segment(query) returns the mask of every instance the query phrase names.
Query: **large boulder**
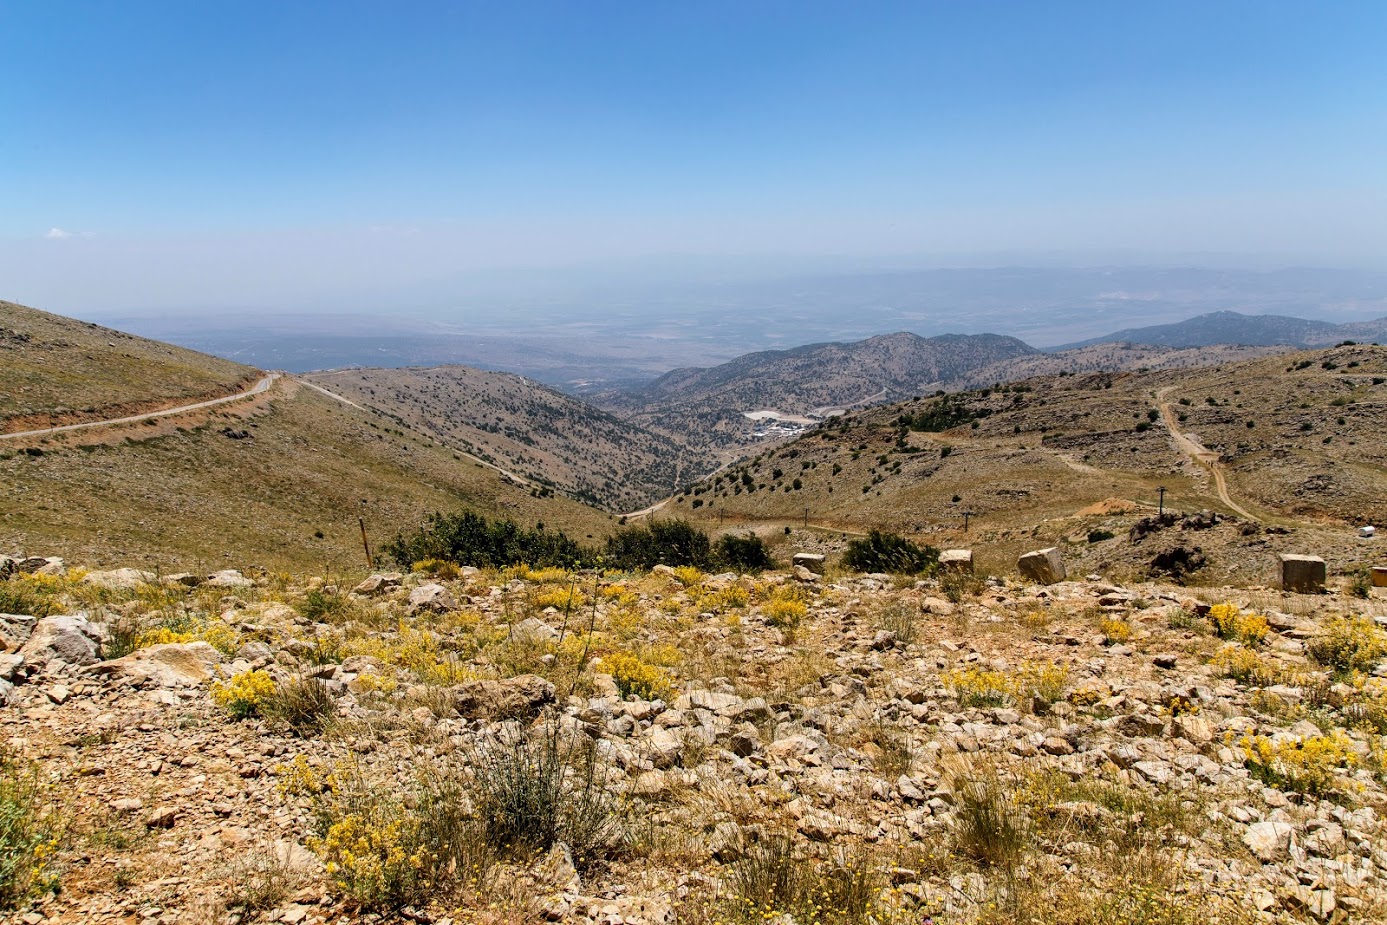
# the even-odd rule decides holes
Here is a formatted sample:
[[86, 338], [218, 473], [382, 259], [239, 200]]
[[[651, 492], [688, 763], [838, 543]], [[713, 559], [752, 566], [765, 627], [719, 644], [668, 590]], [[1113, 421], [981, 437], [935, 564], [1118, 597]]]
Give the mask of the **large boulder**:
[[38, 618], [30, 615], [0, 614], [0, 649], [6, 652], [13, 652], [22, 647], [32, 634]]
[[1034, 583], [1049, 585], [1065, 580], [1067, 574], [1061, 551], [1056, 546], [1028, 552], [1018, 559], [1018, 568], [1023, 578]]
[[1284, 591], [1304, 593], [1321, 593], [1324, 589], [1327, 571], [1325, 561], [1321, 557], [1293, 554], [1282, 554], [1280, 558], [1282, 587]]
[[106, 589], [119, 590], [132, 590], [143, 585], [154, 583], [157, 579], [154, 573], [131, 568], [121, 568], [107, 571], [94, 571], [86, 574], [82, 579], [83, 583]]
[[552, 683], [535, 675], [522, 675], [504, 680], [477, 680], [464, 682], [453, 689], [455, 708], [462, 717], [492, 721], [506, 719], [528, 719], [537, 715], [540, 709], [555, 700], [555, 689]]
[[100, 631], [88, 621], [84, 613], [57, 615], [44, 618], [37, 623], [28, 639], [19, 650], [29, 664], [42, 665], [58, 662], [76, 666], [92, 664], [98, 660], [101, 638]]
[[409, 596], [409, 609], [411, 613], [423, 611], [442, 613], [457, 609], [458, 605], [456, 600], [450, 591], [440, 584], [436, 583], [428, 583], [414, 589]]
[[214, 573], [208, 577], [204, 583], [211, 587], [234, 589], [246, 589], [254, 586], [254, 581], [244, 576], [240, 571], [233, 569], [228, 569]]
[[814, 573], [820, 575], [824, 574], [825, 568], [825, 555], [814, 553], [801, 552], [793, 554], [792, 561], [792, 566], [801, 566]]
[[1371, 579], [1373, 587], [1387, 587], [1387, 567], [1381, 567], [1375, 566], [1370, 569]]
[[91, 667], [90, 671], [96, 674], [127, 679], [139, 687], [167, 688], [196, 687], [208, 682], [214, 675], [216, 666], [222, 662], [221, 653], [207, 642], [197, 641], [189, 643], [173, 643], [154, 645], [137, 651], [118, 659], [101, 662]]
[[1243, 842], [1252, 854], [1264, 863], [1273, 863], [1288, 856], [1295, 828], [1291, 824], [1280, 821], [1262, 821], [1249, 826], [1243, 837]]
[[939, 567], [941, 571], [952, 571], [971, 575], [974, 571], [974, 560], [973, 551], [969, 549], [946, 549], [941, 552], [939, 558]]
[[371, 575], [358, 584], [354, 589], [354, 593], [371, 596], [386, 594], [401, 587], [404, 576], [400, 573], [377, 573]]

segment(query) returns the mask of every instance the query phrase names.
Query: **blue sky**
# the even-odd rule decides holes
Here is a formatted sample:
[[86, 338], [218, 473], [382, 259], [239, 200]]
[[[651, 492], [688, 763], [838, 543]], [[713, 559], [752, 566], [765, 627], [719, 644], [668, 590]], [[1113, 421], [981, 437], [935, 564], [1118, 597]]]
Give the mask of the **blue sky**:
[[[0, 271], [29, 295], [84, 299], [74, 276], [90, 278], [93, 289], [135, 285], [157, 267], [180, 263], [213, 280], [252, 278], [263, 292], [314, 292], [344, 260], [374, 278], [418, 279], [460, 270], [684, 253], [796, 255], [952, 254], [1125, 248], [1135, 253], [1208, 251], [1276, 255], [1290, 261], [1362, 265], [1384, 252], [1387, 208], [1387, 3], [1179, 2], [524, 2], [88, 2], [13, 0], [0, 6]], [[150, 286], [147, 302], [179, 292]]]

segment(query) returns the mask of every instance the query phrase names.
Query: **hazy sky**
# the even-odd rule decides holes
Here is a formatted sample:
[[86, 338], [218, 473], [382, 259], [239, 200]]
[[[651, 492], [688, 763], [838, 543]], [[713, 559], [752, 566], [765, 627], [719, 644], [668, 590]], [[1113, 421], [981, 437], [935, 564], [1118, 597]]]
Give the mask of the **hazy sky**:
[[1383, 265], [1387, 247], [1387, 2], [1360, 2], [986, 2], [708, 2], [178, 2], [11, 0], [0, 6], [0, 295], [60, 311], [175, 306], [297, 307], [367, 287], [418, 286], [471, 270], [672, 254], [863, 257], [997, 252], [1218, 252], [1328, 265]]

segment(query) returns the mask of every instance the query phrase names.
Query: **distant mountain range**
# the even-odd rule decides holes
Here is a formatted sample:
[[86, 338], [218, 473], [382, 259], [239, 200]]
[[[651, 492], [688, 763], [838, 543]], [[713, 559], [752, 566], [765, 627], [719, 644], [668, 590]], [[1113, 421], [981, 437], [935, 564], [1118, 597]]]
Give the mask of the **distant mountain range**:
[[1387, 341], [1387, 317], [1369, 321], [1339, 324], [1278, 315], [1247, 315], [1234, 311], [1219, 311], [1190, 318], [1176, 323], [1126, 329], [1110, 334], [1053, 348], [1053, 353], [1105, 343], [1131, 343], [1183, 348], [1218, 345], [1279, 346], [1306, 348], [1330, 345], [1346, 340]]
[[883, 403], [935, 390], [973, 369], [1039, 353], [1019, 339], [997, 335], [946, 335], [928, 338], [901, 332], [850, 343], [813, 344], [793, 349], [752, 353], [714, 367], [677, 369], [644, 386], [590, 396], [593, 402], [656, 430], [709, 440], [714, 445], [734, 445], [742, 440], [751, 426], [747, 413], [772, 412], [788, 416], [818, 418], [852, 407]]

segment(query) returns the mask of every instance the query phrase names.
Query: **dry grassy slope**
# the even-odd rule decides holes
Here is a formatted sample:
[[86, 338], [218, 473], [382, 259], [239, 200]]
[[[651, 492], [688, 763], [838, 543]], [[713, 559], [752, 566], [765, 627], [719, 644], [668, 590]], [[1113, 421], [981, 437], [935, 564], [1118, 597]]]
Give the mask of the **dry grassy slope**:
[[16, 431], [74, 422], [109, 418], [232, 393], [257, 377], [257, 370], [226, 360], [0, 300], [0, 431]]
[[947, 335], [928, 339], [904, 332], [846, 344], [816, 344], [789, 350], [754, 353], [710, 369], [677, 369], [635, 393], [602, 395], [598, 401], [636, 421], [669, 432], [700, 436], [717, 446], [732, 443], [750, 428], [742, 412], [772, 409], [786, 414], [802, 414], [818, 409], [853, 405], [867, 400], [881, 402], [931, 390], [973, 368], [1036, 352], [1017, 339], [995, 335]]
[[[283, 382], [266, 407], [253, 416], [241, 406], [231, 406], [184, 428], [128, 427], [129, 441], [112, 445], [93, 443], [101, 437], [90, 432], [45, 442], [42, 457], [11, 450], [0, 454], [0, 483], [7, 501], [0, 513], [0, 549], [59, 555], [95, 564], [143, 562], [190, 569], [256, 564], [274, 568], [312, 568], [329, 571], [362, 566], [357, 516], [364, 513], [374, 543], [418, 523], [428, 511], [467, 508], [532, 524], [539, 520], [579, 535], [600, 535], [611, 525], [608, 516], [563, 498], [532, 498], [529, 491], [415, 433], [368, 412], [352, 409], [310, 390]], [[231, 439], [220, 432], [226, 427], [250, 432], [252, 439]]]
[[523, 377], [460, 366], [424, 368], [343, 370], [313, 374], [308, 379], [502, 468], [581, 500], [617, 511], [630, 511], [664, 497], [677, 485], [716, 468], [710, 456], [666, 435], [656, 434]]
[[[1226, 455], [1231, 492], [1268, 518], [1297, 528], [1300, 550], [1333, 547], [1340, 566], [1368, 564], [1372, 551], [1355, 551], [1351, 525], [1387, 521], [1387, 439], [1387, 347], [1345, 347], [1277, 356], [1207, 369], [1046, 377], [998, 390], [963, 393], [968, 408], [992, 414], [942, 434], [909, 432], [900, 447], [898, 417], [930, 407], [936, 399], [916, 400], [857, 413], [731, 469], [683, 495], [666, 510], [726, 525], [810, 522], [856, 530], [882, 526], [937, 544], [980, 545], [996, 571], [1011, 568], [1015, 554], [1040, 543], [1086, 533], [1087, 525], [1124, 531], [1145, 507], [1113, 516], [1077, 513], [1113, 497], [1154, 504], [1158, 484], [1169, 488], [1168, 503], [1176, 510], [1227, 509], [1216, 496], [1207, 470], [1180, 453], [1159, 420], [1138, 431], [1158, 407], [1156, 392], [1170, 386], [1168, 398], [1188, 417], [1183, 426]], [[971, 535], [961, 533], [964, 510], [973, 512]], [[741, 482], [745, 471], [756, 489], [749, 492]], [[1219, 533], [1210, 540], [1233, 542]]]
[[1285, 352], [1288, 347], [1253, 347], [1229, 345], [1180, 349], [1162, 346], [1121, 342], [1096, 344], [1055, 353], [1034, 354], [1001, 361], [969, 372], [945, 384], [947, 390], [974, 389], [1064, 372], [1073, 374], [1145, 369], [1184, 369], [1215, 365]]
[[1232, 494], [1249, 500], [1253, 512], [1297, 519], [1387, 524], [1387, 347], [1356, 345], [1270, 357], [1259, 360], [1171, 376], [1152, 376], [1152, 386], [1173, 385], [1168, 400], [1190, 402], [1177, 408], [1185, 415], [1184, 431], [1197, 435], [1205, 446], [1223, 455]]

